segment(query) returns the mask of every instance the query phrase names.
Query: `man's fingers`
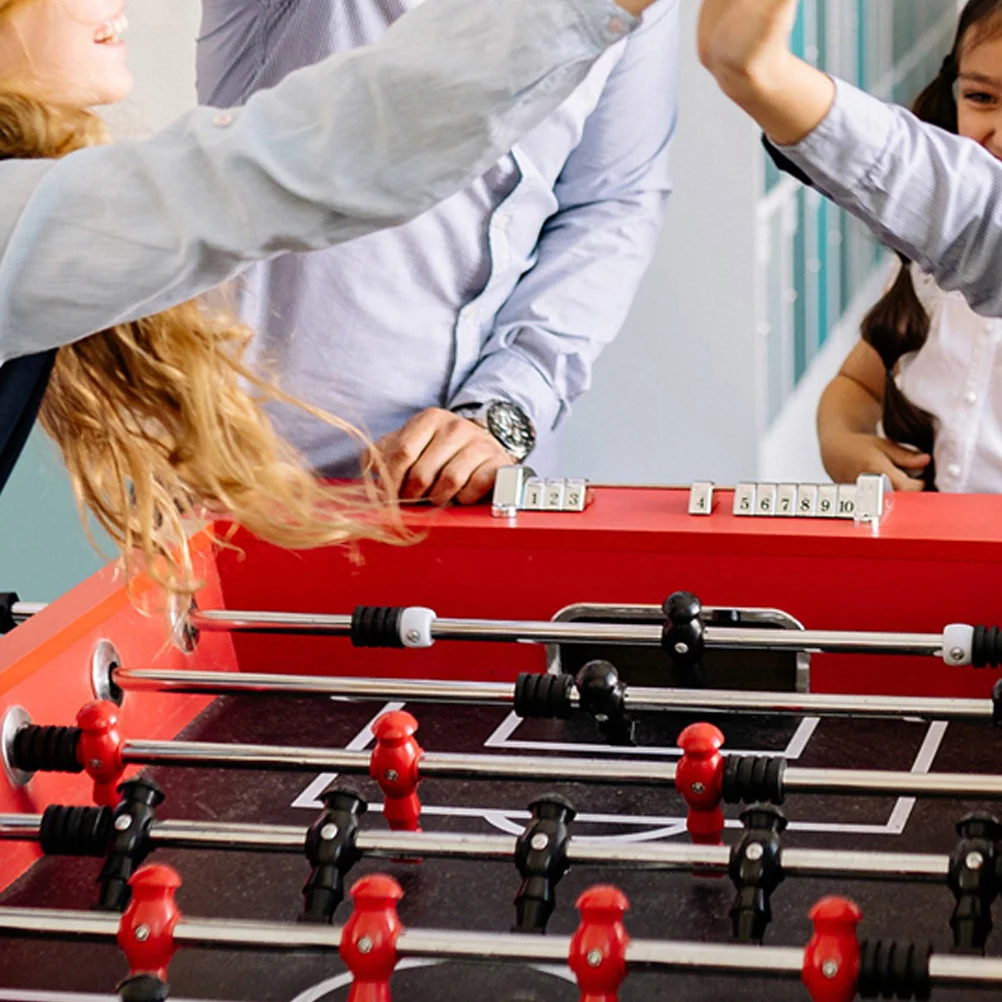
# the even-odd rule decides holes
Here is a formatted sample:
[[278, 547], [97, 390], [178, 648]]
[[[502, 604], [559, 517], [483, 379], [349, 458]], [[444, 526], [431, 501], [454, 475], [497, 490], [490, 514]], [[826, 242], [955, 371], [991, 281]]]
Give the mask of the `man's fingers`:
[[487, 446], [490, 440], [480, 427], [463, 418], [450, 416], [451, 420], [441, 422], [432, 438], [426, 445], [419, 457], [412, 463], [403, 482], [401, 497], [408, 499], [416, 499], [428, 496], [449, 464], [473, 444]]
[[381, 439], [377, 446], [383, 457], [393, 489], [402, 497], [408, 496], [404, 492], [406, 482], [414, 465], [418, 462], [434, 439], [441, 420], [441, 412], [433, 409], [424, 411], [408, 420], [401, 428]]
[[508, 455], [499, 456], [495, 455], [476, 468], [463, 487], [455, 497], [456, 502], [465, 505], [476, 504], [492, 491], [498, 470], [512, 461]]
[[499, 451], [491, 440], [472, 442], [458, 452], [439, 470], [434, 483], [428, 493], [429, 498], [435, 505], [445, 505], [456, 499], [469, 485], [471, 479], [484, 464], [497, 460]]

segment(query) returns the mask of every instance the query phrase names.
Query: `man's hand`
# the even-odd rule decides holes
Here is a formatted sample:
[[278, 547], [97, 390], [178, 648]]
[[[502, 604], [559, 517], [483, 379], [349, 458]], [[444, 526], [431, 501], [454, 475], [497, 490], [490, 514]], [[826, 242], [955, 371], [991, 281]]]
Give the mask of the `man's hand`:
[[923, 491], [925, 482], [913, 476], [921, 473], [929, 464], [931, 456], [907, 449], [877, 435], [857, 433], [831, 435], [826, 442], [824, 452], [825, 467], [836, 483], [854, 483], [860, 474], [887, 474], [896, 491]]
[[484, 428], [474, 422], [443, 409], [429, 408], [410, 419], [402, 428], [383, 437], [375, 446], [385, 461], [390, 482], [402, 499], [412, 500], [426, 498], [436, 505], [444, 505], [454, 500], [462, 504], [473, 504], [480, 500], [492, 489], [498, 469], [516, 462]]

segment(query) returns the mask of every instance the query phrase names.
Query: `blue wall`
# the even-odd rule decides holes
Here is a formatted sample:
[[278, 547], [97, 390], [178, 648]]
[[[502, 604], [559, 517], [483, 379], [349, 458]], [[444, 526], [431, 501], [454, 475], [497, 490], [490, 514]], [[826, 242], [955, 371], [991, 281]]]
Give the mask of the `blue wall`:
[[[106, 562], [94, 549], [86, 537], [61, 460], [53, 444], [43, 433], [35, 431], [10, 480], [0, 496], [0, 591], [16, 591], [24, 601], [51, 601], [94, 572]], [[95, 538], [105, 554], [110, 555], [115, 551], [109, 539], [95, 530]]]

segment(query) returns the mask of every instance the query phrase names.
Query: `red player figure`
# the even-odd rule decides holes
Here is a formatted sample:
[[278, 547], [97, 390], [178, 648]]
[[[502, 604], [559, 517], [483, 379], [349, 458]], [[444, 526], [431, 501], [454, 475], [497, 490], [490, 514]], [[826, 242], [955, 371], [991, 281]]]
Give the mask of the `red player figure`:
[[168, 965], [175, 951], [173, 930], [181, 915], [174, 896], [181, 883], [179, 875], [171, 867], [155, 864], [141, 867], [131, 878], [132, 898], [122, 917], [119, 927], [118, 944], [125, 954], [132, 974], [152, 974], [166, 982]]
[[814, 1002], [851, 1002], [856, 996], [860, 962], [860, 949], [856, 929], [862, 916], [859, 907], [851, 900], [835, 897], [828, 897], [816, 903], [809, 914], [814, 926], [814, 934], [805, 949], [802, 979]]
[[626, 952], [630, 940], [622, 920], [629, 907], [628, 899], [620, 890], [611, 886], [596, 886], [585, 891], [579, 898], [576, 905], [581, 915], [581, 922], [570, 942], [569, 964], [576, 977], [581, 993], [581, 1002], [618, 1002], [618, 990], [627, 975]]
[[354, 903], [354, 910], [341, 933], [340, 954], [342, 959], [353, 975], [353, 983], [347, 1002], [391, 1002], [389, 981], [397, 962], [396, 941], [403, 929], [397, 913], [397, 902], [404, 896], [401, 887], [392, 877], [376, 874], [361, 879], [352, 888], [350, 893]]
[[722, 796], [723, 757], [719, 750], [724, 742], [724, 736], [717, 727], [706, 723], [695, 723], [682, 730], [677, 742], [683, 753], [676, 770], [675, 786], [688, 805], [687, 828], [694, 844], [721, 844], [721, 837], [724, 826], [724, 817], [720, 804]]
[[82, 732], [77, 754], [81, 764], [94, 782], [94, 801], [96, 805], [112, 807], [118, 804], [118, 788], [125, 770], [121, 757], [123, 740], [118, 727], [119, 718], [116, 704], [106, 701], [93, 701], [83, 706], [77, 715], [77, 725]]
[[416, 791], [419, 780], [419, 763], [423, 750], [414, 737], [418, 724], [415, 718], [405, 711], [393, 711], [381, 715], [371, 727], [377, 742], [370, 759], [370, 775], [378, 783], [385, 797], [384, 816], [392, 830], [418, 831], [421, 808], [420, 800]]

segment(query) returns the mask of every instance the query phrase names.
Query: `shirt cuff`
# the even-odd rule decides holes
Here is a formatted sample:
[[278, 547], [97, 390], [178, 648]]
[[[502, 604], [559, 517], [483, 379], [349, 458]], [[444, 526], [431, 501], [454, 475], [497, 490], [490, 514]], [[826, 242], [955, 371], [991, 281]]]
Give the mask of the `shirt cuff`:
[[612, 0], [566, 0], [569, 6], [577, 12], [580, 22], [597, 45], [604, 49], [620, 40], [629, 34], [641, 24], [641, 19], [631, 14]]
[[516, 404], [529, 416], [539, 438], [553, 430], [564, 409], [555, 389], [543, 374], [529, 361], [509, 350], [485, 356], [448, 405], [449, 409], [471, 404], [482, 404], [497, 400], [504, 400]]
[[836, 90], [835, 100], [826, 118], [799, 143], [789, 146], [774, 144], [775, 148], [808, 174], [822, 188], [831, 192], [848, 190], [869, 183], [874, 169], [881, 163], [895, 127], [895, 111], [880, 100], [837, 78], [833, 78]]

